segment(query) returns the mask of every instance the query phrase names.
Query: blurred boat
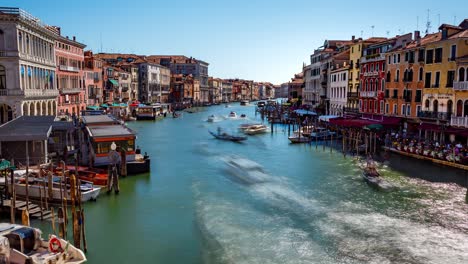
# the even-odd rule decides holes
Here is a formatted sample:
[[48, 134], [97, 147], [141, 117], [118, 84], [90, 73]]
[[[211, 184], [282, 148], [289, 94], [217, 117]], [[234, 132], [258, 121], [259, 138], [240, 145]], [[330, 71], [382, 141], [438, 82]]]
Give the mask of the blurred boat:
[[225, 162], [228, 167], [228, 172], [243, 184], [249, 184], [247, 185], [262, 183], [267, 182], [271, 177], [266, 173], [261, 165], [251, 160], [243, 158], [233, 156], [226, 159], [225, 158]]
[[268, 131], [268, 127], [262, 124], [260, 125], [253, 125], [244, 130], [244, 133], [249, 135], [253, 135], [265, 133]]
[[222, 140], [237, 142], [243, 141], [247, 139], [247, 137], [243, 136], [237, 136], [231, 135], [225, 132], [222, 132], [218, 131], [218, 133], [215, 133], [211, 131], [208, 132], [216, 138]]

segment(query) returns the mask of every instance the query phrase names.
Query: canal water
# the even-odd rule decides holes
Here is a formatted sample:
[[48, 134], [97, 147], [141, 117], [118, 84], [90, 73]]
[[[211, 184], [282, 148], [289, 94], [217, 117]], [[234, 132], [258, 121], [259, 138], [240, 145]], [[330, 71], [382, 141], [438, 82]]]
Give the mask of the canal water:
[[[400, 187], [395, 192], [383, 193], [370, 188], [362, 180], [360, 167], [363, 163], [357, 159], [337, 152], [338, 147], [331, 149], [322, 145], [293, 145], [287, 140], [287, 126], [276, 126], [273, 133], [251, 136], [243, 144], [216, 140], [207, 132], [221, 127], [228, 132], [235, 132], [237, 127], [247, 120], [227, 118], [230, 111], [246, 114], [249, 122], [262, 120], [255, 115], [254, 106], [241, 106], [237, 103], [228, 109], [223, 105], [206, 108], [198, 113], [183, 113], [182, 117], [175, 119], [170, 117], [158, 122], [129, 122], [129, 126], [138, 132], [138, 145], [152, 157], [151, 174], [130, 176], [121, 180], [121, 191], [119, 195], [101, 195], [97, 201], [85, 205], [89, 263], [336, 263], [468, 263], [468, 206], [464, 203], [466, 190], [462, 186], [467, 175], [459, 171], [435, 166], [424, 162], [393, 156], [379, 163], [379, 170], [387, 180]], [[234, 157], [242, 157], [259, 163], [267, 174], [265, 182], [249, 185], [228, 170], [226, 161]], [[33, 222], [47, 233], [51, 228], [48, 222]], [[216, 115], [219, 122], [209, 123], [205, 120], [212, 114]], [[443, 182], [454, 181], [461, 184]]]

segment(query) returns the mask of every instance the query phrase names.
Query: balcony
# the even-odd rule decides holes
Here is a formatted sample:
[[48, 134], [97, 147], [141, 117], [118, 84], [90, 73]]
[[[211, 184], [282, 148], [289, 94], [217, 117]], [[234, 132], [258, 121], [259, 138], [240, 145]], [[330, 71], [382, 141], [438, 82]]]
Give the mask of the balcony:
[[22, 96], [24, 95], [24, 91], [16, 89], [1, 89], [0, 92], [0, 96]]
[[377, 97], [377, 92], [375, 91], [362, 91], [358, 94], [360, 94], [360, 97], [369, 98], [373, 98]]
[[60, 90], [60, 94], [72, 94], [79, 93], [83, 90], [79, 88], [63, 88], [61, 89]]
[[59, 91], [54, 89], [26, 89], [24, 92], [25, 98], [54, 98], [58, 96], [59, 95]]
[[0, 50], [0, 58], [3, 57], [16, 57], [18, 56], [18, 52], [14, 51], [6, 51], [2, 50], [1, 52]]
[[373, 71], [371, 72], [365, 72], [364, 71], [363, 76], [367, 77], [374, 76], [378, 76], [379, 72], [377, 71]]
[[439, 88], [439, 84], [434, 84], [430, 87], [433, 88]]
[[343, 108], [344, 112], [351, 113], [359, 113], [359, 108], [345, 107]]
[[428, 111], [419, 111], [417, 115], [417, 116], [421, 118], [434, 119], [446, 121], [448, 121], [450, 117], [451, 113], [438, 112]]
[[76, 67], [65, 65], [59, 65], [59, 70], [63, 71], [74, 72], [78, 72], [81, 70], [77, 67]]
[[409, 96], [405, 96], [407, 97], [404, 97], [405, 102], [411, 102], [412, 100], [410, 99], [413, 99]]
[[458, 117], [452, 116], [451, 119], [450, 125], [452, 126], [468, 128], [468, 116], [464, 117]]
[[463, 91], [468, 91], [468, 81], [458, 81], [460, 82], [456, 82], [452, 83], [454, 84], [453, 86], [454, 90]]
[[348, 98], [358, 98], [358, 92], [348, 92], [347, 95]]
[[372, 62], [373, 61], [385, 60], [385, 54], [369, 54], [371, 55], [367, 55], [361, 59], [360, 63]]

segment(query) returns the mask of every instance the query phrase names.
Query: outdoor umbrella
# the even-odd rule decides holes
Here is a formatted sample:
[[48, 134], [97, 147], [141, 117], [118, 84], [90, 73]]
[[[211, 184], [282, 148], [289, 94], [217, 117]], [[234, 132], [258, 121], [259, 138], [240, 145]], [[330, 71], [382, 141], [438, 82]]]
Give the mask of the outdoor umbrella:
[[295, 113], [302, 116], [303, 115], [318, 115], [315, 112], [303, 109], [298, 109], [293, 111], [295, 112]]

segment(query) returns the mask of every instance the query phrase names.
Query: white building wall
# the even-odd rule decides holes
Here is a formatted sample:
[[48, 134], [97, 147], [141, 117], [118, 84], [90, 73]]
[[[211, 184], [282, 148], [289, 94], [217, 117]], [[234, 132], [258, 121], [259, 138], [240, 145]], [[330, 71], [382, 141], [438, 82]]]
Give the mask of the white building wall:
[[327, 92], [330, 99], [330, 114], [335, 115], [343, 115], [343, 108], [346, 106], [347, 98], [348, 74], [348, 69], [343, 69], [343, 70], [331, 72], [330, 79], [329, 91]]

